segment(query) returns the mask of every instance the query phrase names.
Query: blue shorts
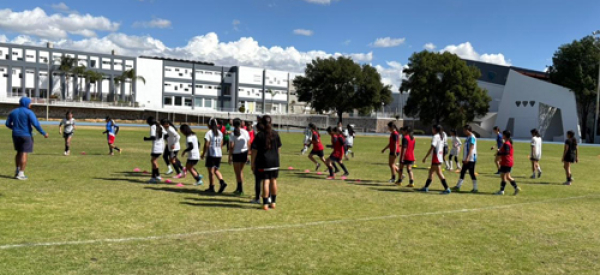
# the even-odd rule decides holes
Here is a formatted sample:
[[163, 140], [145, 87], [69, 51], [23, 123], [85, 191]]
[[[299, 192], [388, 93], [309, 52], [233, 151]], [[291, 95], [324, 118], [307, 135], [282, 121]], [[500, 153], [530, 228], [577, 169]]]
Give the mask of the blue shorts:
[[14, 148], [17, 152], [22, 153], [32, 153], [33, 151], [33, 146], [34, 140], [33, 142], [33, 137], [25, 136], [13, 136], [13, 140]]

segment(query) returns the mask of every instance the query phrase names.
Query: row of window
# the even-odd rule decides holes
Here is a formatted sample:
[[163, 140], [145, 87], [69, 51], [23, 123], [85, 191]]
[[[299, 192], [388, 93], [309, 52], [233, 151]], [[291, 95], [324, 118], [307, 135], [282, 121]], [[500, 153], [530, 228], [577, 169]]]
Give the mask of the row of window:
[[[178, 73], [180, 77], [188, 74], [191, 73], [191, 70], [186, 69], [172, 68], [166, 67], [165, 70], [165, 72], [171, 72], [173, 71]], [[196, 71], [196, 74], [198, 74], [213, 75], [222, 76], [222, 73], [220, 72], [208, 71]], [[232, 76], [231, 73], [226, 73], [226, 77], [230, 77]]]
[[216, 108], [216, 99], [196, 97], [193, 101], [191, 97], [171, 96], [167, 96], [163, 98], [163, 103], [166, 107], [170, 106], [179, 107], [191, 107], [193, 103], [194, 107], [202, 108]]
[[[23, 57], [19, 57], [19, 52], [12, 52], [13, 57], [12, 58], [7, 54], [4, 55], [6, 60], [13, 60], [24, 61]], [[49, 60], [48, 56], [44, 56], [40, 55], [39, 60], [40, 63], [47, 64]], [[36, 61], [30, 59], [35, 59], [35, 55], [25, 55], [25, 62], [34, 62]], [[90, 60], [90, 68], [96, 68], [96, 64], [97, 62], [96, 58]], [[115, 66], [123, 66], [123, 61], [114, 61], [113, 64]], [[78, 65], [83, 65], [82, 62], [87, 62], [87, 59], [78, 58]], [[60, 55], [53, 55], [53, 60], [59, 60], [63, 57]], [[109, 61], [102, 61], [102, 65], [109, 65], [112, 63]], [[132, 69], [133, 65], [125, 64], [125, 68]], [[0, 56], [3, 56], [3, 51], [0, 49]], [[65, 56], [74, 56], [68, 54]]]

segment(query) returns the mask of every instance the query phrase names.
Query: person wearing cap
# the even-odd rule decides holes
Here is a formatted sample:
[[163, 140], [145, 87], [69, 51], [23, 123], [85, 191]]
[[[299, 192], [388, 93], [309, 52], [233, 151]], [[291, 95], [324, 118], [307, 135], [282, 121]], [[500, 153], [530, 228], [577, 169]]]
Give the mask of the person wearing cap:
[[46, 138], [50, 137], [41, 127], [38, 120], [33, 111], [31, 111], [31, 99], [23, 96], [19, 101], [19, 107], [11, 111], [6, 121], [6, 127], [12, 130], [12, 137], [15, 151], [17, 151], [15, 158], [16, 169], [15, 178], [19, 180], [28, 180], [24, 173], [27, 163], [28, 153], [32, 153], [34, 141], [32, 135], [33, 130], [32, 125], [41, 134]]

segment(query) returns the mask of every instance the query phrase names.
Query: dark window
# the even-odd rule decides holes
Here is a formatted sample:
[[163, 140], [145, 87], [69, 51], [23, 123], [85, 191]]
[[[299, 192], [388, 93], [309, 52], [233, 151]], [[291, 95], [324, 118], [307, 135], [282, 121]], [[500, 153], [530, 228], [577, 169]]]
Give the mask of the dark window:
[[225, 96], [231, 96], [231, 87], [229, 86], [225, 86], [223, 90], [222, 89], [222, 94]]
[[182, 97], [176, 96], [175, 99], [175, 106], [181, 106], [182, 104]]
[[492, 81], [496, 78], [496, 73], [492, 71], [489, 71], [488, 74], [488, 78], [491, 82]]
[[172, 105], [173, 101], [172, 97], [165, 97], [164, 100], [164, 105]]
[[94, 68], [96, 65], [96, 60], [91, 60], [90, 63], [90, 67]]
[[191, 107], [192, 105], [192, 99], [190, 98], [185, 98], [184, 104], [186, 105], [184, 106]]

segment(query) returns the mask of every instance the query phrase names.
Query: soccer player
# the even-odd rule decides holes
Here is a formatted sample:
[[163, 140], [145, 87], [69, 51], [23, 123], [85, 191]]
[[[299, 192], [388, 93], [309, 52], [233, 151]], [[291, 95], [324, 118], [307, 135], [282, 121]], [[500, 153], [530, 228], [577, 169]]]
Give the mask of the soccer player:
[[76, 127], [75, 126], [75, 120], [71, 111], [67, 111], [67, 112], [64, 119], [60, 121], [59, 128], [59, 135], [62, 135], [65, 141], [65, 148], [64, 155], [66, 156], [70, 155], [70, 147], [73, 135]]
[[165, 131], [161, 125], [157, 122], [155, 118], [151, 116], [146, 119], [147, 123], [150, 127], [150, 137], [144, 137], [144, 141], [152, 141], [151, 161], [152, 167], [152, 178], [147, 182], [153, 184], [162, 181], [160, 175], [158, 162], [158, 158], [162, 155], [164, 146], [164, 137]]
[[120, 128], [108, 115], [105, 120], [106, 122], [106, 129], [103, 133], [103, 134], [107, 134], [108, 145], [109, 149], [109, 155], [113, 156], [114, 154], [113, 150], [114, 150], [118, 151], [120, 155], [121, 154], [123, 150], [118, 147], [117, 148], [115, 144], [116, 136], [118, 133]]
[[521, 190], [518, 186], [514, 178], [511, 177], [511, 173], [514, 162], [514, 152], [513, 143], [511, 137], [511, 131], [506, 130], [502, 133], [504, 142], [502, 146], [498, 150], [497, 158], [500, 165], [501, 179], [502, 177], [501, 187], [500, 191], [497, 192], [496, 195], [504, 195], [504, 191], [508, 180], [515, 190], [514, 195], [517, 195]]
[[304, 155], [308, 149], [311, 143], [312, 133], [312, 129], [307, 125], [304, 132], [304, 139], [303, 144], [304, 146], [302, 150], [301, 151], [301, 155]]
[[[206, 157], [205, 166], [209, 174], [209, 181], [210, 185], [206, 192], [211, 193], [215, 193], [215, 188], [214, 177], [216, 176], [220, 183], [220, 187], [217, 193], [223, 193], [227, 185], [223, 178], [223, 177], [219, 170], [221, 162], [222, 155], [223, 137], [223, 133], [219, 129], [217, 124], [217, 120], [213, 118], [209, 122], [209, 131], [205, 135], [205, 144], [202, 153], [201, 158], [205, 160], [205, 155]], [[206, 155], [208, 151], [208, 157]]]
[[230, 142], [229, 147], [229, 164], [233, 164], [237, 182], [237, 187], [234, 193], [239, 196], [243, 196], [243, 170], [245, 165], [248, 160], [248, 153], [250, 146], [250, 137], [247, 131], [241, 128], [241, 120], [237, 118], [232, 123], [234, 127], [229, 139]]
[[182, 152], [182, 158], [188, 153], [188, 157], [186, 163], [186, 169], [193, 177], [196, 180], [195, 185], [197, 186], [203, 184], [203, 175], [199, 174], [195, 167], [198, 163], [200, 159], [200, 152], [199, 150], [200, 144], [196, 135], [191, 129], [189, 125], [185, 124], [180, 126], [180, 130], [185, 137], [186, 135], [186, 144], [187, 148]]
[[531, 178], [536, 180], [536, 171], [537, 173], [537, 178], [541, 178], [542, 174], [542, 170], [539, 163], [541, 159], [542, 155], [542, 139], [537, 129], [532, 129], [531, 132], [532, 137], [531, 144], [531, 149], [530, 160], [532, 164], [532, 174]]
[[324, 147], [321, 141], [321, 138], [317, 128], [315, 124], [311, 123], [310, 122], [309, 127], [311, 130], [311, 137], [312, 149], [310, 153], [309, 154], [308, 158], [316, 165], [315, 170], [317, 173], [321, 165], [320, 164], [320, 163], [315, 160], [314, 156], [317, 156], [326, 166], [326, 161], [324, 157]]
[[443, 194], [450, 194], [451, 190], [449, 189], [441, 167], [443, 160], [443, 150], [444, 146], [442, 141], [443, 139], [442, 132], [442, 128], [439, 124], [432, 127], [433, 136], [430, 149], [423, 160], [423, 163], [425, 163], [430, 154], [432, 156], [432, 160], [428, 178], [424, 187], [417, 191], [424, 192], [429, 192], [429, 188], [432, 182], [434, 174], [438, 174], [437, 175], [440, 180], [445, 190], [440, 193]]
[[336, 171], [338, 169], [334, 165], [336, 162], [343, 169], [344, 173], [344, 177], [349, 176], [349, 172], [343, 163], [344, 151], [344, 147], [345, 141], [342, 134], [339, 129], [340, 128], [334, 127], [327, 131], [331, 134], [333, 152], [326, 161], [326, 164], [329, 170], [329, 174], [328, 180], [332, 180], [335, 179], [334, 167]]
[[167, 142], [164, 142], [165, 146], [163, 154], [163, 159], [166, 165], [168, 170], [167, 169], [166, 175], [170, 175], [174, 173], [175, 172], [172, 168], [171, 155], [171, 150], [169, 145], [168, 144], [168, 139], [169, 135], [168, 134], [168, 128], [164, 126], [163, 121], [167, 120], [166, 121], [169, 126], [169, 128], [173, 128], [173, 129], [177, 134], [177, 129], [175, 125], [169, 120], [165, 119], [161, 120], [161, 125], [163, 125], [163, 127], [167, 132], [167, 133], [165, 133], [164, 137]]
[[442, 130], [442, 135], [443, 139], [442, 142], [444, 147], [443, 150], [443, 162], [446, 170], [450, 170], [449, 163], [451, 161], [447, 161], [446, 158], [449, 152], [448, 140], [448, 136], [442, 127], [441, 132]]
[[567, 131], [567, 138], [565, 142], [564, 150], [562, 160], [564, 164], [565, 174], [566, 172], [567, 181], [563, 184], [568, 186], [572, 185], [573, 180], [571, 170], [571, 164], [579, 162], [578, 155], [577, 141], [575, 135], [573, 131]]
[[409, 184], [406, 186], [409, 188], [414, 188], [414, 177], [412, 169], [415, 161], [414, 150], [416, 141], [414, 137], [412, 128], [410, 126], [402, 127], [402, 149], [400, 157], [400, 166], [398, 172], [398, 179], [395, 185], [402, 186], [403, 176], [403, 171], [405, 166], [409, 177]]
[[457, 184], [453, 189], [453, 191], [459, 191], [463, 184], [466, 172], [468, 171], [473, 183], [473, 188], [470, 193], [478, 193], [477, 176], [476, 178], [475, 170], [477, 158], [477, 143], [476, 138], [472, 131], [472, 127], [469, 125], [465, 125], [463, 128], [463, 132], [467, 138], [466, 139], [464, 144], [463, 161], [463, 165], [461, 169], [460, 177]]
[[450, 150], [449, 165], [449, 170], [453, 170], [453, 159], [456, 164], [456, 168], [460, 170], [462, 169], [459, 161], [458, 160], [458, 155], [460, 154], [462, 143], [460, 139], [457, 135], [457, 132], [455, 129], [451, 130], [451, 134], [452, 140], [451, 138], [452, 145], [452, 149]]
[[28, 178], [24, 174], [27, 163], [28, 154], [33, 152], [34, 141], [32, 135], [32, 126], [46, 138], [50, 137], [41, 127], [34, 113], [30, 110], [31, 106], [31, 99], [23, 96], [19, 101], [19, 107], [10, 112], [5, 124], [6, 127], [12, 130], [12, 138], [15, 151], [17, 151], [15, 158], [16, 169], [15, 174], [15, 178], [19, 180], [27, 180]]
[[354, 159], [354, 152], [352, 151], [354, 138], [355, 138], [355, 133], [353, 125], [349, 124], [348, 123], [347, 128], [344, 133], [345, 136], [347, 136], [346, 141], [347, 145], [345, 154], [348, 155], [349, 152]]
[[276, 209], [276, 201], [278, 192], [277, 181], [280, 163], [280, 149], [282, 145], [280, 138], [277, 132], [272, 129], [272, 118], [268, 115], [264, 115], [261, 119], [260, 125], [262, 125], [262, 128], [256, 137], [252, 145], [252, 170], [262, 182], [262, 187], [263, 210]]
[[[493, 130], [496, 137], [496, 148], [495, 147], [491, 147], [491, 151], [495, 149], [498, 151], [503, 144], [504, 143], [502, 134], [500, 129], [498, 126], [494, 126]], [[497, 167], [498, 171], [497, 170], [496, 175], [500, 175], [501, 174], [500, 169], [501, 166], [500, 165], [499, 158], [496, 158], [495, 163]]]
[[[177, 129], [172, 123], [172, 122], [166, 119], [162, 119], [161, 124], [166, 132], [165, 137], [167, 141], [167, 163], [173, 166], [177, 174], [174, 178], [176, 179], [185, 178], [186, 171], [178, 158], [178, 154], [180, 150], [180, 140], [181, 138], [177, 131]], [[166, 155], [163, 153], [163, 157]]]
[[398, 167], [396, 165], [396, 160], [399, 155], [401, 151], [400, 136], [397, 127], [394, 122], [389, 122], [387, 126], [389, 131], [391, 132], [389, 139], [389, 143], [382, 149], [381, 153], [384, 153], [388, 148], [390, 151], [388, 160], [388, 164], [391, 172], [391, 179], [388, 181], [391, 183], [395, 183], [396, 179], [395, 178], [396, 172], [398, 171]]

